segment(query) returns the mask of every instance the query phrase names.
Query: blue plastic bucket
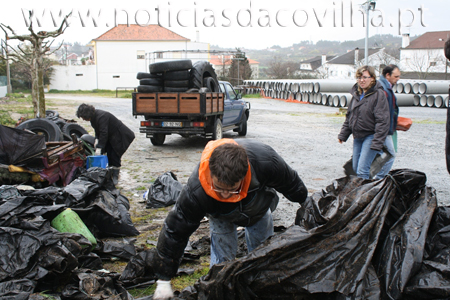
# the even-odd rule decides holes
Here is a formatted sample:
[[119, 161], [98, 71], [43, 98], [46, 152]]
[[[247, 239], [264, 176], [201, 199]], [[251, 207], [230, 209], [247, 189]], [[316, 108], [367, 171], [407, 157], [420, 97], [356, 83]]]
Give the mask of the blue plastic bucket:
[[96, 156], [88, 156], [86, 160], [86, 169], [88, 169], [92, 167], [99, 167], [104, 168], [108, 167], [108, 159], [106, 155], [98, 155]]

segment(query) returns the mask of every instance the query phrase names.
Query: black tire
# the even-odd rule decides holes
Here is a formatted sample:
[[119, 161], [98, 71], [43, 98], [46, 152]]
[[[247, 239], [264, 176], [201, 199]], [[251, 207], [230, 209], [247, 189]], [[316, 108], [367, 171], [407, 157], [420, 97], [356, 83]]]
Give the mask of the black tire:
[[164, 73], [164, 80], [189, 80], [190, 78], [190, 71], [188, 70], [183, 70], [179, 71], [169, 71]]
[[222, 127], [222, 123], [220, 119], [216, 119], [215, 123], [214, 124], [212, 139], [215, 140], [217, 140], [222, 139], [223, 135]]
[[200, 88], [204, 86], [204, 78], [209, 77], [211, 77], [217, 81], [217, 76], [212, 65], [207, 61], [198, 61], [194, 63], [190, 73], [190, 82], [191, 80], [190, 87], [193, 88]]
[[155, 134], [154, 133], [153, 138], [150, 138], [151, 142], [154, 146], [160, 146], [164, 144], [165, 139], [166, 135], [164, 134]]
[[87, 134], [88, 134], [87, 130], [84, 129], [81, 125], [74, 123], [67, 123], [63, 126], [62, 131], [62, 132], [70, 137], [71, 137], [72, 134], [74, 134], [79, 138], [81, 138], [82, 135]]
[[22, 129], [26, 129], [39, 135], [44, 135], [46, 142], [53, 141], [58, 141], [58, 142], [63, 140], [63, 135], [59, 127], [52, 121], [48, 119], [44, 118], [37, 118], [35, 119], [31, 119], [23, 122], [15, 128]]
[[166, 72], [175, 71], [188, 70], [192, 68], [192, 61], [190, 60], [176, 60], [174, 61], [167, 61], [155, 63], [149, 65], [150, 72], [151, 74], [162, 73]]
[[189, 80], [168, 80], [164, 81], [164, 86], [167, 87], [182, 87], [188, 89], [189, 87]]
[[146, 79], [142, 79], [139, 81], [140, 85], [146, 85], [161, 86], [163, 84], [163, 80], [162, 79], [152, 78], [144, 78]]
[[140, 85], [137, 87], [137, 91], [141, 93], [146, 93], [161, 92], [163, 91], [163, 87], [162, 86], [144, 85]]
[[164, 92], [172, 92], [176, 93], [181, 92], [185, 92], [190, 88], [186, 87], [164, 87]]
[[138, 72], [136, 78], [140, 80], [141, 79], [152, 78], [159, 79], [157, 78], [161, 79], [162, 78], [162, 74], [154, 74], [142, 72]]
[[53, 110], [46, 110], [46, 118], [52, 120], [57, 120], [59, 116], [59, 113], [57, 111]]
[[63, 127], [66, 123], [66, 121], [60, 118], [59, 118], [55, 120], [51, 120], [54, 121], [57, 126], [58, 124], [58, 127], [62, 130]]
[[218, 81], [212, 77], [207, 77], [203, 79], [203, 86], [208, 88], [211, 92], [220, 92], [219, 85]]
[[239, 132], [238, 130], [238, 135], [241, 136], [246, 136], [247, 132], [247, 118], [248, 117], [244, 116], [244, 119], [241, 125], [240, 130]]

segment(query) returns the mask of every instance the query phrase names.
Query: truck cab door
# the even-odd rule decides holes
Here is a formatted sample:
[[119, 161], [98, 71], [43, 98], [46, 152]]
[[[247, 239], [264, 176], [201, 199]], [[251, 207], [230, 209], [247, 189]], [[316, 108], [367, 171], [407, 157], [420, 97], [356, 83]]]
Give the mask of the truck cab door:
[[235, 102], [238, 100], [238, 96], [231, 85], [232, 84], [226, 83], [220, 83], [220, 87], [222, 91], [225, 95], [224, 106], [225, 106], [223, 120], [223, 125], [226, 126], [238, 123], [240, 118], [241, 105]]

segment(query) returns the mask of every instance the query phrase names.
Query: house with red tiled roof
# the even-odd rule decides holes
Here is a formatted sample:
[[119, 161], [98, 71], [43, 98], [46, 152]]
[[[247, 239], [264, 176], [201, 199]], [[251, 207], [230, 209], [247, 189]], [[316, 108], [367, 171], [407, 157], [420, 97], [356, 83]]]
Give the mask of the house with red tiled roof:
[[[196, 60], [208, 60], [209, 43], [194, 42], [166, 28], [155, 24], [143, 26], [132, 24], [120, 24], [92, 40], [88, 46], [92, 47], [94, 68], [87, 66], [73, 71], [63, 70], [55, 75], [50, 88], [63, 90], [72, 89], [105, 89], [114, 90], [118, 87], [125, 87], [130, 88], [138, 86], [139, 82], [136, 78], [137, 72], [149, 72], [149, 64], [160, 61], [187, 59]], [[72, 74], [73, 78], [67, 78], [66, 74]]]
[[410, 39], [409, 34], [402, 34], [402, 47], [400, 50], [400, 67], [403, 72], [408, 72], [415, 73], [419, 79], [423, 79], [427, 78], [429, 74], [446, 73], [447, 66], [447, 60], [444, 55], [444, 51], [443, 51], [445, 42], [450, 36], [450, 31], [437, 31], [433, 32], [427, 32], [412, 41]]
[[[226, 75], [228, 71], [231, 66], [233, 55], [211, 55], [210, 60], [210, 62], [213, 66], [217, 75], [220, 77], [226, 77]], [[255, 78], [259, 78], [259, 62], [255, 60], [251, 59], [247, 57], [250, 66], [252, 70], [252, 77]]]

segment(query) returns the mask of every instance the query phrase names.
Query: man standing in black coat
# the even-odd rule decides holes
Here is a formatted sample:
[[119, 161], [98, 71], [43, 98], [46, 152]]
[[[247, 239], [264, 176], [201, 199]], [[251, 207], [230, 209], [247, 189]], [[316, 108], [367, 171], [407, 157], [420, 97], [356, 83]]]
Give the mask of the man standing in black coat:
[[98, 141], [95, 146], [97, 155], [106, 153], [108, 160], [109, 167], [113, 167], [113, 176], [114, 184], [117, 184], [121, 163], [121, 157], [135, 138], [135, 134], [117, 118], [112, 114], [106, 111], [96, 109], [91, 105], [82, 103], [78, 108], [77, 113], [77, 117], [81, 118], [86, 121], [90, 121], [91, 125], [95, 131], [95, 137]]
[[237, 226], [245, 227], [245, 236], [249, 253], [273, 234], [273, 225], [272, 212], [278, 203], [277, 191], [293, 202], [303, 203], [307, 196], [307, 189], [297, 172], [291, 168], [275, 150], [269, 146], [257, 141], [248, 139], [242, 140], [223, 139], [209, 142], [203, 151], [200, 163], [194, 170], [179, 196], [175, 205], [166, 218], [158, 239], [157, 252], [151, 264], [154, 271], [158, 278], [157, 287], [153, 299], [168, 299], [173, 295], [170, 280], [177, 272], [184, 250], [192, 233], [198, 228], [202, 219], [207, 216], [209, 221], [211, 240], [211, 266], [226, 261], [234, 260], [237, 252]]

